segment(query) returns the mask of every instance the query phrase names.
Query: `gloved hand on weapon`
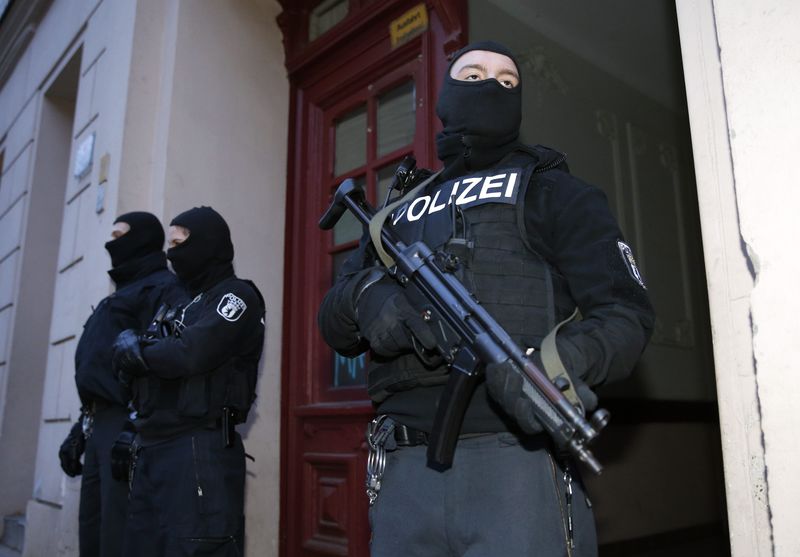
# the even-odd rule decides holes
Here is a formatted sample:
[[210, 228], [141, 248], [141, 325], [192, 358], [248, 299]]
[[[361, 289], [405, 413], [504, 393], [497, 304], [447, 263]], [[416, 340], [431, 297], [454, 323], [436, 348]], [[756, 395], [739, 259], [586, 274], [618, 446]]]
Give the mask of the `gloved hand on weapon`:
[[[487, 387], [492, 398], [497, 401], [506, 413], [514, 419], [522, 430], [529, 435], [543, 432], [543, 426], [535, 416], [533, 401], [525, 392], [523, 373], [514, 362], [508, 360], [501, 363], [488, 364], [485, 370]], [[585, 411], [594, 410], [598, 405], [598, 400], [596, 395], [583, 380], [571, 374], [570, 378], [574, 386], [577, 395]], [[543, 369], [541, 360], [536, 353], [533, 359], [538, 368]]]
[[429, 326], [422, 317], [410, 304], [402, 287], [388, 276], [371, 285], [361, 294], [357, 302], [356, 316], [361, 336], [367, 340], [373, 352], [384, 357], [392, 357], [422, 349], [431, 350], [436, 347], [436, 339]]
[[152, 341], [144, 336], [143, 334], [132, 329], [128, 329], [123, 331], [119, 334], [112, 347], [112, 369], [117, 375], [142, 376], [146, 375], [149, 371], [149, 367], [143, 357], [141, 350], [142, 344], [146, 345]]
[[70, 477], [75, 477], [82, 474], [82, 464], [80, 458], [83, 454], [85, 450], [85, 439], [82, 427], [82, 415], [72, 427], [68, 435], [60, 446], [59, 453], [59, 457], [62, 470]]

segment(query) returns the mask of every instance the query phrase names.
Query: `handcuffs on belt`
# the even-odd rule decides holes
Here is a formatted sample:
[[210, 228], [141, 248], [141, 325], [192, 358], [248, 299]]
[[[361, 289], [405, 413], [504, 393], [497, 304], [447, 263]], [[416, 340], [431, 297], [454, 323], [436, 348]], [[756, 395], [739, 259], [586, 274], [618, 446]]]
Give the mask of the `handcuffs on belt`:
[[95, 411], [94, 404], [90, 403], [91, 404], [81, 407], [81, 429], [85, 440], [88, 440], [91, 436], [93, 432]]
[[377, 499], [386, 465], [386, 441], [393, 438], [395, 426], [394, 420], [385, 415], [380, 415], [367, 424], [366, 437], [368, 447], [366, 485], [366, 493], [371, 507]]

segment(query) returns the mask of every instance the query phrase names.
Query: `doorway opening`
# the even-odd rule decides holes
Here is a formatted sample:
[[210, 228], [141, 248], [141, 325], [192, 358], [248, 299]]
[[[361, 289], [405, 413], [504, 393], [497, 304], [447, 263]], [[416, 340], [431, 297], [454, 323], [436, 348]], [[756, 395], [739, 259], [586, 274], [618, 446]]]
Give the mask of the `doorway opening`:
[[[282, 555], [368, 555], [368, 529], [363, 489], [365, 456], [364, 425], [373, 412], [364, 388], [363, 362], [336, 358], [317, 334], [315, 319], [318, 306], [345, 254], [355, 245], [358, 230], [344, 219], [333, 233], [322, 234], [315, 226], [337, 183], [348, 177], [362, 181], [373, 203], [384, 192], [385, 169], [407, 152], [414, 152], [421, 166], [438, 167], [432, 140], [438, 125], [434, 109], [447, 55], [470, 40], [494, 39], [504, 43], [518, 55], [523, 76], [523, 140], [566, 151], [573, 174], [603, 188], [644, 273], [659, 320], [653, 339], [631, 379], [601, 388], [602, 401], [613, 417], [595, 449], [605, 468], [603, 476], [589, 485], [595, 508], [602, 556], [729, 555], [720, 437], [704, 265], [675, 6], [665, 3], [637, 6], [618, 0], [590, 6], [576, 0], [561, 2], [493, 0], [392, 1], [378, 5], [360, 0], [302, 0], [305, 11], [287, 1], [282, 15], [292, 96], [287, 232], [282, 411]], [[423, 13], [425, 22], [411, 40], [394, 47], [390, 41], [391, 24]], [[381, 150], [381, 112], [402, 132], [385, 152]], [[315, 16], [326, 15], [324, 28], [315, 28]]]
[[506, 0], [469, 0], [469, 40], [495, 39], [505, 43], [517, 55], [523, 78], [523, 139], [528, 143], [541, 143], [567, 153], [571, 173], [603, 189], [644, 274], [657, 317], [656, 331], [641, 361], [628, 380], [600, 388], [601, 404], [612, 412], [611, 424], [598, 441], [596, 452], [606, 467], [602, 478], [587, 478], [596, 514], [601, 556], [730, 555], [707, 292], [679, 37], [674, 3], [634, 4], [617, 0], [596, 5], [573, 1], [556, 4], [539, 0], [523, 3]]

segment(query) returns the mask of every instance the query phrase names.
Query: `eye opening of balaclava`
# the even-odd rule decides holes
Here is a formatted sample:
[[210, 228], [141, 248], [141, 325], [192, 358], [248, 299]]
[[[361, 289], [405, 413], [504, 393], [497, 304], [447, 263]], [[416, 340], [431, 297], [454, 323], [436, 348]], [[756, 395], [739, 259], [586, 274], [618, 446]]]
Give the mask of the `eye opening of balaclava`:
[[[518, 141], [521, 119], [521, 68], [512, 52], [502, 44], [492, 41], [478, 41], [470, 44], [455, 53], [447, 69], [436, 107], [437, 115], [444, 126], [436, 139], [438, 157], [445, 163], [445, 173], [454, 176], [468, 171], [486, 168], [497, 162], [514, 149]], [[449, 76], [453, 66], [466, 53], [475, 50], [491, 51], [509, 57], [516, 67], [520, 82], [516, 87], [507, 88], [494, 79], [478, 81], [462, 81]]]
[[160, 221], [156, 216], [150, 213], [141, 211], [135, 211], [118, 216], [113, 223], [123, 222], [129, 225], [129, 231], [122, 235], [105, 243], [105, 248], [111, 257], [112, 269], [108, 271], [112, 279], [119, 286], [139, 276], [153, 271], [166, 265], [163, 252], [164, 240], [164, 231]]
[[185, 241], [167, 250], [167, 255], [177, 276], [188, 288], [191, 294], [196, 294], [207, 289], [223, 279], [233, 275], [233, 266], [234, 248], [231, 240], [229, 227], [223, 217], [211, 207], [202, 206], [190, 209], [178, 215], [170, 222], [170, 226], [180, 226], [189, 230], [189, 236]]
[[162, 251], [164, 243], [164, 233], [162, 225], [156, 216], [147, 212], [131, 212], [119, 216], [113, 224], [124, 222], [130, 226], [130, 231], [117, 238], [109, 241], [104, 245], [110, 256], [113, 267], [118, 267], [127, 262], [135, 260], [154, 252]]

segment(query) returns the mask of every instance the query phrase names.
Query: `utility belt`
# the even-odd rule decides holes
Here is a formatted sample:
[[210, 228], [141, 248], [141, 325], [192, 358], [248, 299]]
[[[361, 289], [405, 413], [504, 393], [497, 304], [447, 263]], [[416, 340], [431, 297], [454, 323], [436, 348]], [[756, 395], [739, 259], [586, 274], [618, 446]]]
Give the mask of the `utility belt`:
[[[402, 424], [384, 414], [373, 419], [367, 426], [366, 438], [368, 447], [366, 490], [370, 506], [374, 504], [381, 488], [381, 481], [385, 471], [387, 451], [392, 451], [400, 447], [412, 447], [422, 445], [427, 445], [430, 433]], [[463, 439], [494, 435], [493, 431], [485, 433], [471, 433], [459, 435], [459, 439]]]
[[103, 399], [93, 399], [90, 403], [86, 405], [85, 410], [89, 413], [94, 414], [100, 411], [119, 405]]
[[[428, 432], [410, 427], [394, 421], [394, 429], [393, 436], [397, 447], [410, 447], [422, 445], [427, 445], [430, 435]], [[484, 433], [468, 433], [459, 435], [458, 439], [468, 439], [487, 436], [495, 434], [497, 432], [488, 432]]]
[[86, 440], [90, 438], [93, 432], [95, 417], [97, 413], [118, 405], [103, 399], [93, 399], [87, 404], [81, 407], [81, 425], [82, 431]]
[[155, 424], [151, 423], [139, 424], [139, 438], [144, 446], [157, 444], [183, 436], [193, 431], [204, 430], [219, 431], [223, 448], [230, 448], [234, 446], [236, 437], [235, 425], [242, 422], [237, 419], [238, 415], [237, 411], [227, 407], [223, 407], [219, 415], [205, 419], [183, 420], [179, 422], [166, 423], [162, 422]]
[[429, 433], [424, 431], [420, 430], [395, 422], [393, 434], [395, 442], [398, 447], [410, 447], [428, 444]]

